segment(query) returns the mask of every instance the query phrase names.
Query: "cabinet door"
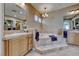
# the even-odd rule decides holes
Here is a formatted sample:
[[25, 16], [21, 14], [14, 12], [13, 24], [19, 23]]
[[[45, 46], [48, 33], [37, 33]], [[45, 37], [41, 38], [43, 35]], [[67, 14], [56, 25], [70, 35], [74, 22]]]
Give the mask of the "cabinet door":
[[23, 55], [27, 53], [28, 51], [28, 37], [24, 36], [22, 36], [20, 40], [20, 55]]
[[74, 34], [70, 32], [68, 34], [68, 38], [67, 42], [70, 44], [72, 44], [74, 41]]
[[68, 43], [72, 44], [79, 45], [79, 33], [73, 33], [75, 32], [71, 33], [68, 35]]
[[26, 54], [27, 53], [29, 49], [28, 38], [29, 37], [25, 37], [24, 42], [24, 53]]
[[7, 56], [9, 55], [9, 40], [4, 40], [4, 55]]
[[18, 56], [19, 54], [19, 39], [11, 39], [13, 40], [9, 40], [9, 55], [12, 56]]
[[24, 45], [25, 37], [23, 36], [24, 37], [20, 37], [20, 42], [19, 40], [20, 46], [20, 55], [23, 55], [24, 53]]
[[73, 42], [74, 44], [79, 45], [79, 33], [75, 33], [74, 37], [73, 40], [74, 38]]
[[33, 36], [31, 35], [29, 35], [29, 50], [33, 48]]

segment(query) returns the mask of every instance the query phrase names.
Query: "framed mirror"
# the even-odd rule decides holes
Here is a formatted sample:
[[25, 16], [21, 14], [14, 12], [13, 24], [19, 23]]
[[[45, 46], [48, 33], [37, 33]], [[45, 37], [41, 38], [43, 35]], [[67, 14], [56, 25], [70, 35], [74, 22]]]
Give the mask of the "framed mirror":
[[4, 10], [5, 12], [4, 16], [5, 14], [4, 26], [4, 30], [21, 30], [27, 28], [26, 22], [27, 24], [26, 17], [26, 10], [19, 6], [18, 4], [14, 3], [5, 3], [4, 8], [5, 6]]

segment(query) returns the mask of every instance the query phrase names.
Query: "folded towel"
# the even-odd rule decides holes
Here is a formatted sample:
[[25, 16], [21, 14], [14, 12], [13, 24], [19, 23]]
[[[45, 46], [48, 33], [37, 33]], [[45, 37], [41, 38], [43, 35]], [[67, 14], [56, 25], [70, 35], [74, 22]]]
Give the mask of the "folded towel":
[[57, 41], [57, 37], [54, 35], [49, 35], [50, 38], [51, 36], [51, 41]]
[[39, 41], [39, 32], [36, 32], [35, 37], [36, 41]]

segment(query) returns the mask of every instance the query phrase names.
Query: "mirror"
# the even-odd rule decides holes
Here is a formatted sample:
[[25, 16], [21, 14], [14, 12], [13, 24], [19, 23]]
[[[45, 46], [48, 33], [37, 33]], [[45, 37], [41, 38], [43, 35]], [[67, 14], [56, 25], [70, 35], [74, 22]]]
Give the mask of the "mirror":
[[78, 29], [79, 31], [79, 15], [76, 15], [72, 20], [74, 25], [74, 29]]
[[79, 18], [75, 19], [75, 25], [76, 29], [79, 29]]
[[[65, 24], [64, 25], [64, 26], [66, 30], [68, 26], [69, 28], [69, 29], [73, 30], [74, 29], [79, 29], [79, 14], [75, 14], [71, 15], [68, 15], [64, 16], [64, 23], [67, 23]], [[69, 22], [69, 26], [68, 24]]]
[[26, 23], [27, 22], [26, 19], [26, 10], [21, 7], [17, 4], [13, 3], [5, 3], [4, 7], [5, 6], [4, 10], [5, 12], [4, 16], [5, 14], [4, 26], [4, 30], [22, 30], [27, 28]]
[[65, 30], [69, 30], [73, 29], [74, 25], [74, 22], [72, 20], [75, 15], [65, 15], [64, 18], [64, 23], [63, 21], [64, 25], [63, 23], [64, 26], [63, 26]]

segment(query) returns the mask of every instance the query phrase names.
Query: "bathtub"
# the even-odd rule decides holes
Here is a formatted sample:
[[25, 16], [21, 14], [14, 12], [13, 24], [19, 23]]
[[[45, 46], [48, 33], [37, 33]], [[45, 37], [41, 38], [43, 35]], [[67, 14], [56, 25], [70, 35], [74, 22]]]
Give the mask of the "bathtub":
[[[61, 36], [55, 34], [49, 33], [40, 33], [39, 39], [38, 43], [35, 39], [34, 41], [35, 49], [41, 51], [45, 51], [54, 49], [54, 48], [67, 47], [66, 39]], [[49, 35], [53, 35], [57, 36], [57, 41], [51, 41], [51, 37], [50, 39]]]

